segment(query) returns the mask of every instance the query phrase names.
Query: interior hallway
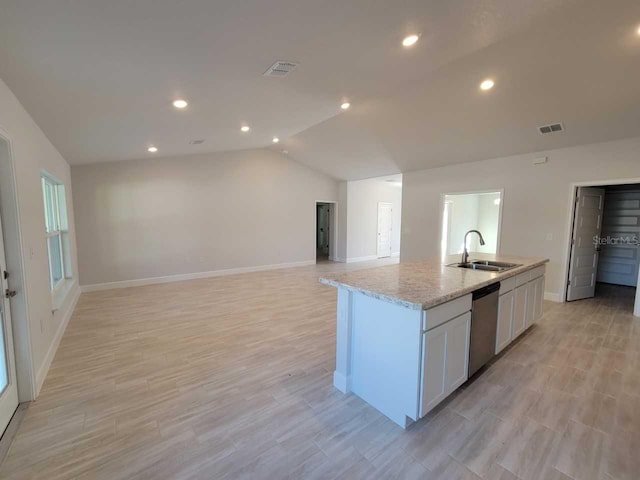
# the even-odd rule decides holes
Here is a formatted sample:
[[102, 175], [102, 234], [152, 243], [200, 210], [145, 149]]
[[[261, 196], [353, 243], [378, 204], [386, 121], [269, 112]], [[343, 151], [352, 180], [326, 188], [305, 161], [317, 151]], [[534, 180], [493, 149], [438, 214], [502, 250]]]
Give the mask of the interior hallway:
[[344, 396], [332, 387], [335, 350], [335, 289], [317, 283], [320, 273], [397, 262], [390, 259], [362, 264], [328, 264], [84, 294], [66, 331], [38, 401], [31, 405], [0, 473], [0, 478], [92, 479], [295, 478], [560, 479], [636, 479], [640, 468], [640, 320], [631, 316], [633, 297], [616, 290], [616, 294], [568, 304], [545, 303], [545, 317], [492, 364], [487, 371], [406, 432], [354, 395]]

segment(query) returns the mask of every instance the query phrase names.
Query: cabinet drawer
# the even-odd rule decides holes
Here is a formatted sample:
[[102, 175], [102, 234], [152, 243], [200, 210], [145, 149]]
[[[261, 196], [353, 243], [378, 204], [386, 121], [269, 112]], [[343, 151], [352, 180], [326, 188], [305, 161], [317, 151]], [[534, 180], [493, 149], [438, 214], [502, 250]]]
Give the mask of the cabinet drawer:
[[464, 296], [426, 310], [423, 313], [423, 331], [428, 331], [442, 324], [471, 310], [472, 304], [472, 295], [469, 294]]
[[499, 294], [502, 295], [514, 289], [516, 284], [516, 278], [517, 277], [513, 276], [511, 277], [501, 281], [501, 285], [500, 287]]
[[543, 265], [530, 270], [530, 279], [533, 280], [544, 275], [545, 273], [545, 266]]
[[530, 270], [525, 272], [517, 275], [516, 278], [516, 287], [518, 287], [526, 283], [530, 280]]

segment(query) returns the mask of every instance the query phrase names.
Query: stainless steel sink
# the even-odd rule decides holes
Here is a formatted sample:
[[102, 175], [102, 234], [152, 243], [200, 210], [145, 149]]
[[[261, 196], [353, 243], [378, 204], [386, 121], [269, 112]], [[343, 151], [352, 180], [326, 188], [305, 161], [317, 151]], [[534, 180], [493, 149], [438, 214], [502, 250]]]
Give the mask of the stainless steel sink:
[[447, 265], [447, 266], [454, 267], [471, 269], [485, 271], [500, 272], [512, 269], [521, 266], [521, 264], [515, 264], [511, 263], [494, 261], [486, 260], [473, 260], [466, 263], [456, 263]]
[[502, 268], [507, 269], [513, 268], [521, 266], [521, 264], [519, 264], [503, 262], [487, 260], [473, 260], [469, 263], [480, 265], [493, 266]]

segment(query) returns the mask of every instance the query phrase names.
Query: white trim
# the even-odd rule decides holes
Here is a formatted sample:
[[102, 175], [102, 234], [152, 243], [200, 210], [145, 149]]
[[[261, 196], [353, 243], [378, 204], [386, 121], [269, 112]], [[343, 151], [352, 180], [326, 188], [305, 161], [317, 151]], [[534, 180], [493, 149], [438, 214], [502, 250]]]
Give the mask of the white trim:
[[544, 300], [560, 303], [562, 303], [562, 297], [560, 294], [552, 292], [544, 292]]
[[639, 271], [637, 287], [636, 288], [636, 295], [634, 305], [634, 310], [633, 315], [636, 317], [640, 317], [640, 295], [637, 293], [640, 292], [640, 271]]
[[41, 365], [36, 375], [36, 398], [39, 393], [45, 380], [50, 367], [61, 340], [71, 317], [73, 314], [82, 290], [76, 287], [72, 290], [73, 294], [70, 304], [57, 330]]
[[142, 286], [156, 284], [168, 283], [230, 275], [255, 272], [287, 268], [292, 268], [312, 265], [316, 265], [316, 259], [303, 261], [277, 264], [264, 265], [252, 267], [244, 267], [192, 273], [137, 279], [86, 285], [81, 285], [81, 291], [84, 293], [96, 291]]
[[399, 258], [400, 257], [400, 253], [399, 251], [397, 252], [393, 252], [391, 255], [391, 257], [395, 258]]
[[354, 257], [348, 258], [346, 259], [346, 263], [353, 263], [367, 261], [373, 260], [377, 260], [379, 257], [376, 255], [368, 255], [370, 256]]
[[[563, 281], [561, 293], [561, 302], [565, 302], [567, 293], [568, 283], [572, 231], [575, 214], [575, 200], [578, 187], [599, 186], [605, 186], [629, 184], [640, 184], [640, 177], [615, 179], [603, 180], [595, 180], [580, 182], [572, 182], [570, 185], [570, 190], [568, 216], [568, 221], [566, 222], [565, 241], [563, 268]], [[636, 295], [635, 299], [636, 303], [640, 303], [640, 287], [636, 291]]]
[[334, 387], [343, 393], [347, 393], [351, 391], [351, 385], [352, 383], [351, 376], [346, 376], [337, 371], [334, 371], [333, 379]]

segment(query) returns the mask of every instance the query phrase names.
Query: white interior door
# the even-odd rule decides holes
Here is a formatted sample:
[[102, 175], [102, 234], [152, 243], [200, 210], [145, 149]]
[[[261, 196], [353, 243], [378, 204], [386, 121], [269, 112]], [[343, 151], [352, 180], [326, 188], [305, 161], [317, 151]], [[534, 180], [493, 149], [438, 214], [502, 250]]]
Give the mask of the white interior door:
[[13, 340], [11, 324], [10, 305], [8, 293], [9, 289], [8, 280], [5, 276], [6, 268], [6, 263], [2, 231], [1, 218], [0, 221], [0, 337], [0, 435], [6, 428], [18, 405], [18, 401]]
[[379, 202], [378, 205], [378, 217], [377, 246], [377, 257], [379, 258], [390, 257], [392, 248], [392, 203]]
[[593, 297], [595, 293], [595, 289], [597, 274], [599, 248], [593, 237], [599, 237], [601, 232], [605, 193], [604, 188], [586, 187], [578, 187], [577, 192], [570, 259], [569, 276], [569, 282], [567, 290], [567, 301], [570, 301]]

